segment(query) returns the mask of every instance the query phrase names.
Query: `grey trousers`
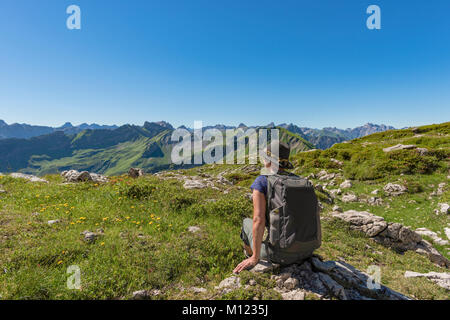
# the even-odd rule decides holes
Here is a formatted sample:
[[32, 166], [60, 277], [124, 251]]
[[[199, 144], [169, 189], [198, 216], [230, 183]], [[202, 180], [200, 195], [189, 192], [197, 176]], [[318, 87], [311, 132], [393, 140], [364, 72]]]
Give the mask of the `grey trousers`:
[[[253, 246], [253, 220], [249, 218], [246, 218], [243, 220], [243, 224], [240, 237], [247, 246], [250, 246], [254, 251]], [[268, 256], [267, 255], [267, 248], [265, 243], [264, 242], [261, 244], [260, 259], [263, 260], [267, 260]]]

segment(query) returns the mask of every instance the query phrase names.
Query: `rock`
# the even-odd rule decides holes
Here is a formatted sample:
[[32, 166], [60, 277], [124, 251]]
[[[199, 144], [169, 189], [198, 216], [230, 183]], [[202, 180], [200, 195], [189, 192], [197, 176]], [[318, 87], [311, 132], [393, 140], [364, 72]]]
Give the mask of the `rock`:
[[133, 292], [133, 299], [136, 300], [146, 300], [150, 299], [150, 295], [149, 291], [145, 290], [141, 290]]
[[87, 230], [86, 230], [81, 233], [83, 236], [84, 234], [84, 241], [88, 242], [89, 243], [95, 242], [98, 236], [98, 234], [91, 232]]
[[334, 173], [329, 173], [331, 174], [327, 174], [319, 177], [320, 182], [321, 181], [330, 180], [334, 178], [335, 178], [336, 174]]
[[339, 188], [337, 189], [333, 189], [329, 191], [329, 192], [332, 197], [337, 197], [335, 196], [340, 195], [342, 194], [342, 190]]
[[299, 289], [297, 289], [285, 293], [281, 293], [282, 299], [285, 300], [304, 300], [305, 296], [305, 292]]
[[373, 205], [379, 206], [383, 205], [383, 200], [381, 198], [377, 197], [370, 197], [367, 202], [368, 204]]
[[387, 228], [387, 223], [382, 217], [376, 216], [366, 211], [360, 212], [354, 210], [350, 210], [343, 213], [332, 215], [335, 217], [337, 217], [351, 224], [351, 228], [354, 229], [359, 230], [365, 233], [370, 237], [373, 237], [377, 235]]
[[27, 180], [31, 182], [48, 183], [48, 181], [37, 177], [33, 175], [24, 174], [20, 173], [12, 173], [11, 172], [10, 177], [15, 178], [23, 179]]
[[352, 186], [352, 184], [350, 180], [346, 180], [340, 184], [340, 188], [344, 189], [347, 188], [351, 188]]
[[427, 278], [441, 287], [447, 289], [445, 290], [450, 290], [450, 273], [439, 273], [435, 272], [423, 273], [419, 273], [410, 271], [406, 271], [404, 275], [407, 278], [421, 277], [425, 277]]
[[190, 226], [189, 228], [188, 226], [188, 231], [195, 234], [196, 233], [201, 231], [201, 228], [197, 226]]
[[[284, 300], [300, 300], [304, 299], [306, 293], [315, 295], [323, 299], [333, 297], [340, 299], [344, 299], [365, 300], [369, 299], [392, 300], [409, 300], [409, 298], [380, 284], [380, 289], [376, 290], [367, 286], [372, 282], [370, 277], [365, 273], [358, 270], [352, 266], [343, 262], [327, 261], [322, 261], [318, 256], [313, 256], [302, 263], [290, 265], [282, 268], [282, 274], [277, 276], [277, 281], [284, 284], [274, 289], [280, 293]], [[285, 277], [283, 273], [286, 273]]]
[[63, 176], [67, 182], [77, 182], [88, 181], [92, 181], [92, 179], [89, 173], [90, 172], [84, 171], [80, 172], [76, 170], [69, 170], [67, 171], [63, 171], [61, 174], [62, 178]]
[[407, 188], [404, 186], [398, 184], [388, 183], [383, 189], [387, 195], [392, 196], [397, 196], [403, 194], [407, 192]]
[[324, 191], [324, 187], [320, 184], [316, 184], [314, 187], [317, 191], [322, 192]]
[[384, 152], [389, 152], [399, 150], [415, 149], [417, 147], [414, 145], [409, 145], [397, 144], [397, 145], [389, 147], [383, 149]]
[[203, 288], [194, 287], [190, 288], [191, 291], [195, 293], [206, 293], [207, 291], [207, 289]]
[[446, 240], [444, 240], [437, 235], [438, 234], [426, 228], [419, 228], [414, 231], [422, 236], [427, 236], [431, 238], [434, 243], [441, 245], [447, 245], [449, 242]]
[[102, 175], [85, 171], [80, 172], [76, 170], [69, 170], [67, 171], [63, 171], [61, 174], [62, 177], [65, 178], [66, 182], [74, 182], [72, 183], [90, 181], [98, 183], [104, 183], [108, 182], [108, 178]]
[[449, 204], [445, 203], [439, 203], [438, 205], [439, 209], [439, 212], [442, 213], [446, 214], [449, 213], [449, 208], [450, 208]]
[[426, 148], [417, 148], [416, 151], [420, 154], [418, 155], [424, 156], [428, 154], [429, 152], [430, 151]]
[[432, 262], [439, 266], [443, 267], [450, 268], [450, 261], [446, 258], [438, 251], [427, 241], [426, 240], [422, 240], [422, 241], [418, 243], [415, 249], [416, 252], [420, 254], [426, 255], [429, 259]]
[[345, 203], [352, 202], [356, 202], [358, 201], [358, 197], [356, 195], [352, 194], [345, 194], [347, 195], [343, 195], [341, 201]]
[[343, 286], [342, 286], [334, 280], [327, 274], [325, 273], [319, 272], [319, 277], [325, 287], [329, 290], [332, 295], [342, 300], [347, 300], [347, 297], [346, 292]]
[[442, 184], [441, 182], [438, 186], [438, 188], [436, 192], [434, 193], [437, 195], [442, 195], [444, 193], [444, 189], [446, 185], [446, 184], [444, 181]]
[[187, 180], [186, 180], [183, 186], [186, 189], [202, 189], [207, 187], [204, 183], [198, 180], [195, 180], [189, 179]]
[[285, 272], [281, 273], [278, 277], [281, 281], [282, 280], [283, 283], [292, 276], [292, 273], [290, 272]]
[[275, 267], [272, 263], [262, 260], [260, 260], [258, 264], [251, 269], [250, 271], [256, 273], [265, 273], [273, 271]]
[[445, 230], [445, 233], [448, 239], [450, 240], [450, 228], [445, 227], [447, 228], [443, 229]]
[[254, 279], [250, 279], [249, 281], [249, 285], [251, 286], [255, 286], [257, 283]]
[[5, 194], [8, 192], [2, 188], [2, 186], [0, 186], [0, 194]]
[[90, 173], [91, 178], [93, 182], [98, 183], [107, 183], [109, 181], [107, 177], [96, 173]]
[[291, 277], [284, 281], [284, 282], [283, 286], [288, 290], [294, 290], [299, 285], [299, 281], [295, 278], [294, 278]]
[[350, 223], [350, 228], [364, 232], [368, 236], [372, 238], [377, 242], [387, 247], [392, 248], [401, 252], [411, 250], [427, 256], [430, 260], [432, 262], [440, 266], [450, 267], [450, 261], [437, 251], [431, 244], [424, 240], [422, 238], [420, 234], [398, 223], [388, 223], [381, 217], [377, 216], [365, 211], [361, 212], [350, 210], [343, 213], [332, 213], [332, 216], [343, 220]]
[[369, 276], [365, 273], [358, 270], [352, 266], [344, 262], [326, 261], [327, 262], [322, 261], [316, 257], [311, 257], [311, 263], [313, 268], [317, 273], [322, 284], [332, 295], [337, 297], [340, 299], [349, 299], [364, 300], [368, 299], [397, 300], [409, 300], [409, 298], [380, 284], [380, 289], [374, 290], [367, 285], [372, 282]]
[[371, 194], [376, 195], [380, 192], [378, 191], [380, 190], [376, 189], [372, 191]]
[[58, 219], [56, 220], [50, 220], [46, 223], [49, 225], [57, 224], [61, 222], [62, 221]]
[[216, 182], [223, 185], [233, 185], [233, 183], [224, 177], [222, 176], [218, 176]]
[[335, 205], [332, 209], [333, 212], [343, 212], [342, 208], [337, 205]]
[[342, 166], [343, 164], [343, 162], [333, 158], [331, 158], [330, 161], [338, 165], [338, 166]]
[[316, 175], [313, 173], [311, 173], [305, 178], [309, 180], [312, 179], [316, 179]]
[[229, 290], [225, 290], [225, 292], [229, 292], [235, 289], [237, 289], [241, 287], [240, 278], [237, 276], [232, 276], [230, 277], [225, 279], [221, 281], [219, 285], [215, 287], [216, 290], [227, 289]]
[[133, 178], [137, 178], [142, 176], [144, 175], [144, 171], [142, 169], [138, 168], [130, 168], [128, 172], [129, 177]]
[[316, 176], [319, 178], [323, 176], [328, 174], [325, 170], [321, 170]]

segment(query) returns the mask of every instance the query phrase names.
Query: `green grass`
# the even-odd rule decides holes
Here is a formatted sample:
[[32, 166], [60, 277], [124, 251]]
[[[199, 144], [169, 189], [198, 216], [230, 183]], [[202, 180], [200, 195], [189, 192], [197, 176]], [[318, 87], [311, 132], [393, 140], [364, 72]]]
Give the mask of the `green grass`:
[[[88, 183], [62, 185], [59, 176], [47, 176], [51, 184], [35, 184], [7, 177], [0, 178], [0, 183], [9, 192], [0, 199], [0, 223], [1, 227], [0, 250], [0, 266], [8, 272], [0, 274], [0, 295], [7, 299], [129, 299], [133, 291], [144, 289], [161, 289], [163, 294], [158, 298], [172, 299], [205, 298], [261, 298], [280, 299], [269, 283], [260, 283], [250, 291], [238, 290], [223, 297], [217, 296], [213, 289], [222, 279], [230, 275], [232, 270], [243, 258], [239, 231], [242, 217], [251, 215], [251, 203], [245, 195], [249, 190], [233, 186], [229, 195], [212, 189], [184, 190], [180, 182], [173, 180], [163, 181], [151, 176], [134, 180], [121, 176], [113, 178], [110, 183], [103, 185]], [[364, 272], [369, 265], [376, 264], [383, 268], [383, 283], [403, 293], [427, 299], [449, 298], [444, 290], [422, 279], [403, 279], [404, 266], [415, 271], [441, 271], [424, 257], [414, 253], [398, 254], [373, 242], [357, 232], [349, 231], [346, 225], [324, 215], [323, 226], [324, 244], [317, 252], [327, 259], [344, 259]], [[66, 288], [67, 275], [66, 270], [69, 265], [78, 265], [81, 270], [82, 290], [70, 290]], [[92, 244], [84, 242], [81, 234], [84, 230], [95, 231], [101, 228], [105, 232]], [[188, 290], [181, 290], [192, 286], [208, 288], [207, 294], [195, 295]], [[217, 168], [209, 166], [204, 168], [190, 169], [187, 173], [192, 175]], [[200, 226], [202, 230], [197, 234], [188, 233], [187, 228], [194, 225]], [[50, 226], [45, 222], [59, 218], [61, 223]], [[364, 192], [374, 187], [358, 187], [354, 190]], [[381, 255], [366, 249], [366, 244], [370, 246]], [[39, 216], [32, 216], [33, 212], [40, 212]], [[432, 223], [424, 225], [433, 229]]]

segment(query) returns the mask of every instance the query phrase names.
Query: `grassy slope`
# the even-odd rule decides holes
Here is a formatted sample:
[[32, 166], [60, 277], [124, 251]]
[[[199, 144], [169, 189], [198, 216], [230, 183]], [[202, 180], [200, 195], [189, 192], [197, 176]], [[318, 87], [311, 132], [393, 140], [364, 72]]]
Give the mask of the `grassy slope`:
[[[239, 235], [241, 218], [251, 215], [251, 203], [246, 196], [248, 187], [256, 175], [229, 173], [235, 182], [228, 194], [213, 189], [185, 190], [177, 180], [160, 180], [153, 176], [132, 180], [126, 177], [115, 177], [109, 184], [97, 185], [89, 183], [63, 185], [59, 176], [48, 176], [50, 184], [35, 184], [0, 176], [0, 183], [8, 193], [0, 196], [0, 270], [5, 271], [0, 274], [0, 295], [6, 299], [41, 298], [107, 299], [130, 298], [134, 290], [158, 288], [162, 290], [162, 298], [218, 298], [213, 289], [243, 258]], [[435, 266], [424, 256], [411, 252], [401, 255], [376, 243], [357, 232], [349, 230], [346, 224], [329, 217], [330, 205], [325, 205], [322, 222], [323, 244], [317, 253], [330, 260], [342, 259], [363, 271], [373, 264], [380, 266], [382, 271], [382, 283], [405, 294], [422, 299], [449, 299], [449, 293], [426, 279], [407, 279], [403, 277], [405, 270], [446, 272], [446, 270]], [[428, 200], [429, 192], [436, 189], [438, 183], [446, 180], [447, 168], [440, 167], [431, 174], [414, 173], [410, 175], [390, 174], [377, 179], [356, 181], [351, 191], [364, 196], [376, 188], [380, 190], [385, 183], [402, 179], [410, 179], [426, 185], [424, 191], [393, 198], [392, 202], [382, 194], [384, 200], [390, 207], [370, 207], [362, 203], [339, 204], [346, 209], [366, 209], [387, 219], [416, 227], [424, 227], [440, 232], [448, 222], [448, 217], [434, 215], [433, 210], [438, 202], [449, 202], [449, 189], [441, 196]], [[261, 279], [262, 286], [256, 286], [251, 292], [235, 291], [225, 298], [278, 298], [277, 294], [269, 288], [274, 285], [267, 279]], [[68, 290], [66, 268], [71, 265], [79, 265], [82, 272], [82, 290]], [[187, 175], [213, 174], [241, 167], [214, 165], [180, 171]], [[312, 152], [296, 155], [297, 164], [303, 162], [296, 172], [303, 174], [319, 171], [323, 167], [310, 165]], [[93, 231], [102, 227], [105, 233], [93, 244], [86, 244], [79, 233], [85, 230]], [[448, 136], [437, 135], [444, 129], [438, 128], [426, 144], [437, 147], [448, 146]], [[349, 144], [341, 144], [336, 148], [352, 148], [360, 143], [380, 141], [371, 136]], [[133, 198], [147, 186], [157, 187], [147, 198]], [[195, 295], [189, 290], [180, 290], [193, 286], [208, 288], [207, 294]], [[327, 156], [321, 153], [316, 162], [325, 164], [328, 171], [339, 170], [328, 167]], [[196, 235], [187, 232], [187, 226], [200, 225], [202, 232]], [[46, 221], [61, 218], [61, 223], [49, 226]], [[403, 140], [399, 138], [382, 145], [391, 145]], [[448, 257], [443, 247], [436, 247], [444, 254]], [[436, 144], [435, 139], [447, 139]], [[414, 198], [418, 204], [408, 204]], [[33, 216], [32, 212], [40, 212], [40, 216]], [[216, 202], [207, 201], [216, 198]]]

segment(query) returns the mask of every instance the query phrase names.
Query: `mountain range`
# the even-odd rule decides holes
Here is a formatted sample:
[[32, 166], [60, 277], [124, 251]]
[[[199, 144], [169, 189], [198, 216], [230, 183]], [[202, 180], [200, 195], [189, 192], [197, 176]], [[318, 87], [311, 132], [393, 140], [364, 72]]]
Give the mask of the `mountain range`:
[[30, 138], [52, 133], [54, 132], [61, 131], [67, 134], [74, 134], [89, 129], [93, 130], [106, 129], [111, 130], [116, 129], [119, 127], [115, 125], [110, 126], [106, 125], [90, 124], [84, 123], [77, 126], [73, 126], [70, 122], [66, 122], [65, 124], [60, 127], [39, 126], [26, 124], [22, 124], [16, 123], [8, 125], [4, 120], [0, 120], [0, 139], [17, 138], [29, 139]]
[[[10, 137], [5, 139], [0, 139], [0, 172], [7, 172], [18, 171], [40, 175], [58, 172], [69, 169], [86, 170], [110, 175], [124, 173], [131, 167], [139, 167], [149, 172], [178, 168], [171, 161], [171, 152], [175, 142], [170, 141], [174, 127], [165, 121], [155, 122], [145, 122], [143, 126], [132, 125], [114, 126], [103, 126], [96, 124], [84, 124], [77, 126], [67, 123], [57, 128], [19, 124], [7, 125], [4, 121], [0, 121], [0, 135]], [[280, 140], [288, 143], [291, 147], [291, 154], [318, 148], [325, 149], [336, 143], [362, 136], [371, 133], [391, 129], [391, 127], [369, 124], [357, 128], [344, 130], [335, 128], [313, 129], [299, 127], [293, 124], [284, 124], [276, 125], [272, 123], [265, 126], [257, 126], [251, 127], [257, 130], [264, 128], [280, 128]], [[222, 130], [238, 128], [232, 126], [217, 125], [203, 128], [213, 128]], [[249, 128], [244, 124], [240, 124], [239, 128]], [[212, 148], [212, 145], [204, 145], [205, 149]], [[248, 149], [247, 138], [245, 144]], [[193, 129], [183, 127], [190, 131]]]

